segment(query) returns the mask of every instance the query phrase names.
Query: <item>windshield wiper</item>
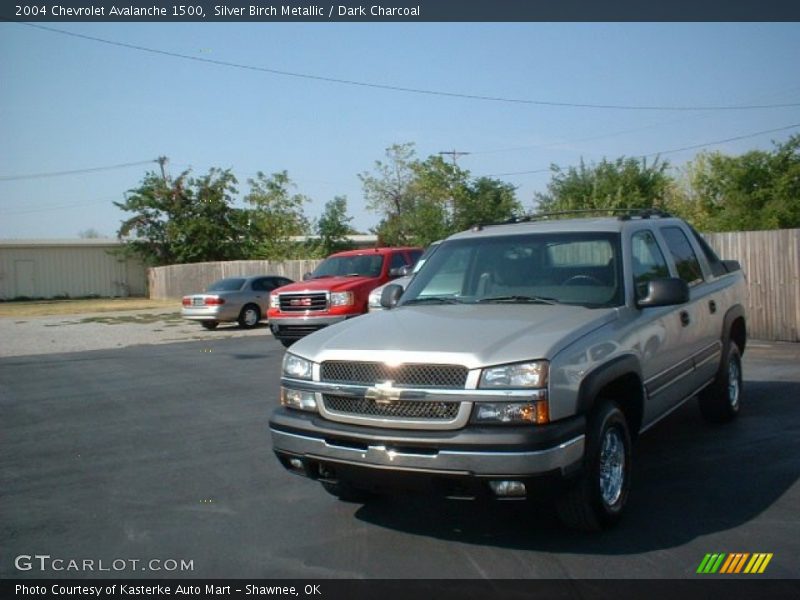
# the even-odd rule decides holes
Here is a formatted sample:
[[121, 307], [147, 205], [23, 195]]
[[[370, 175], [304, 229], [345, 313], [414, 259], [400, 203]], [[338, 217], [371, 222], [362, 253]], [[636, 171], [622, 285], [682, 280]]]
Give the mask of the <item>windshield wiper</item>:
[[445, 304], [460, 304], [464, 302], [452, 296], [428, 296], [426, 297], [420, 297], [409, 300], [403, 303], [403, 305], [422, 304], [428, 303]]
[[554, 305], [560, 302], [554, 298], [522, 295], [507, 295], [505, 296], [500, 296], [488, 297], [477, 300], [477, 303], [514, 303], [543, 304]]

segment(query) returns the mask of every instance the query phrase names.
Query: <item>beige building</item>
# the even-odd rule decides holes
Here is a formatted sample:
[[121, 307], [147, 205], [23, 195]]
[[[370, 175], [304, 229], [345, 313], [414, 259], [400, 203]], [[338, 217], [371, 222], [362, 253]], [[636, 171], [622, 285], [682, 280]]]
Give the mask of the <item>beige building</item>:
[[127, 258], [114, 252], [122, 249], [122, 244], [113, 239], [82, 239], [78, 240], [0, 240], [0, 300], [9, 300], [17, 298], [44, 298], [67, 297], [75, 298], [92, 296], [109, 297], [144, 296], [147, 292], [147, 279], [145, 266], [137, 259]]

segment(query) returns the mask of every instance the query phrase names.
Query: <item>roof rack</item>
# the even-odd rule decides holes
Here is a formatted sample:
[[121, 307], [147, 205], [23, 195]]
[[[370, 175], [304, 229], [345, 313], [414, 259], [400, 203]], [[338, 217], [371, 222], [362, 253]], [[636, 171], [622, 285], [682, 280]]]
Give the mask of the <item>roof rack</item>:
[[513, 217], [501, 222], [475, 225], [472, 230], [479, 230], [485, 227], [522, 223], [542, 220], [546, 220], [556, 217], [583, 216], [591, 214], [611, 214], [616, 215], [618, 220], [629, 220], [633, 218], [647, 219], [652, 218], [668, 218], [674, 216], [669, 213], [660, 209], [650, 208], [598, 208], [596, 209], [579, 209], [527, 214]]

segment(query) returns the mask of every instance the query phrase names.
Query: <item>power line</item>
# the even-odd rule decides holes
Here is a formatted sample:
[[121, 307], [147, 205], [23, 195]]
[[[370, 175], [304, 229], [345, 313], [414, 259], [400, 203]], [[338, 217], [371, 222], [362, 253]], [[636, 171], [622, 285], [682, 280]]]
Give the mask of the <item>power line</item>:
[[[633, 157], [634, 158], [644, 158], [698, 149], [719, 144], [746, 139], [762, 135], [784, 131], [800, 127], [800, 123], [772, 129], [771, 129], [710, 142], [650, 153]], [[487, 177], [496, 177], [520, 175], [535, 174], [549, 172], [550, 168], [542, 168], [533, 170], [504, 173], [500, 173], [485, 175]]]
[[29, 214], [41, 212], [46, 212], [64, 209], [70, 209], [78, 207], [89, 206], [103, 204], [113, 201], [113, 198], [110, 197], [102, 199], [85, 202], [49, 206], [23, 210], [0, 211], [0, 216]]
[[69, 175], [90, 173], [120, 169], [149, 164], [158, 162], [158, 160], [149, 160], [115, 165], [98, 167], [94, 167], [76, 170], [51, 172], [40, 173], [21, 175], [0, 176], [0, 181], [9, 181], [46, 178]]
[[345, 79], [288, 71], [190, 55], [95, 37], [31, 23], [18, 23], [45, 31], [124, 48], [202, 63], [304, 79], [353, 86], [399, 92], [473, 100], [515, 104], [560, 107], [648, 111], [734, 111], [797, 107], [800, 103], [705, 106], [628, 105], [616, 104], [576, 103], [501, 97], [408, 87]]

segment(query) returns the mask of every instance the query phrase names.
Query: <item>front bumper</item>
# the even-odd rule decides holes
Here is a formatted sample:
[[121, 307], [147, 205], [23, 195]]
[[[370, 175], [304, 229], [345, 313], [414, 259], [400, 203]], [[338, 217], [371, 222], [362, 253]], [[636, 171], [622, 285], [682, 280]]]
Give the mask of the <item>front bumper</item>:
[[273, 316], [270, 316], [270, 327], [274, 337], [281, 339], [296, 340], [325, 327], [345, 320], [353, 315], [321, 316], [285, 317]]
[[327, 422], [316, 415], [278, 408], [270, 421], [273, 450], [286, 468], [305, 476], [325, 481], [344, 480], [357, 487], [371, 489], [378, 481], [379, 487], [407, 487], [403, 482], [409, 479], [425, 480], [430, 487], [447, 480], [471, 487], [485, 487], [486, 480], [526, 480], [545, 476], [566, 477], [580, 469], [585, 447], [585, 417], [578, 417], [542, 426], [495, 427], [469, 427], [452, 431], [402, 431]]

